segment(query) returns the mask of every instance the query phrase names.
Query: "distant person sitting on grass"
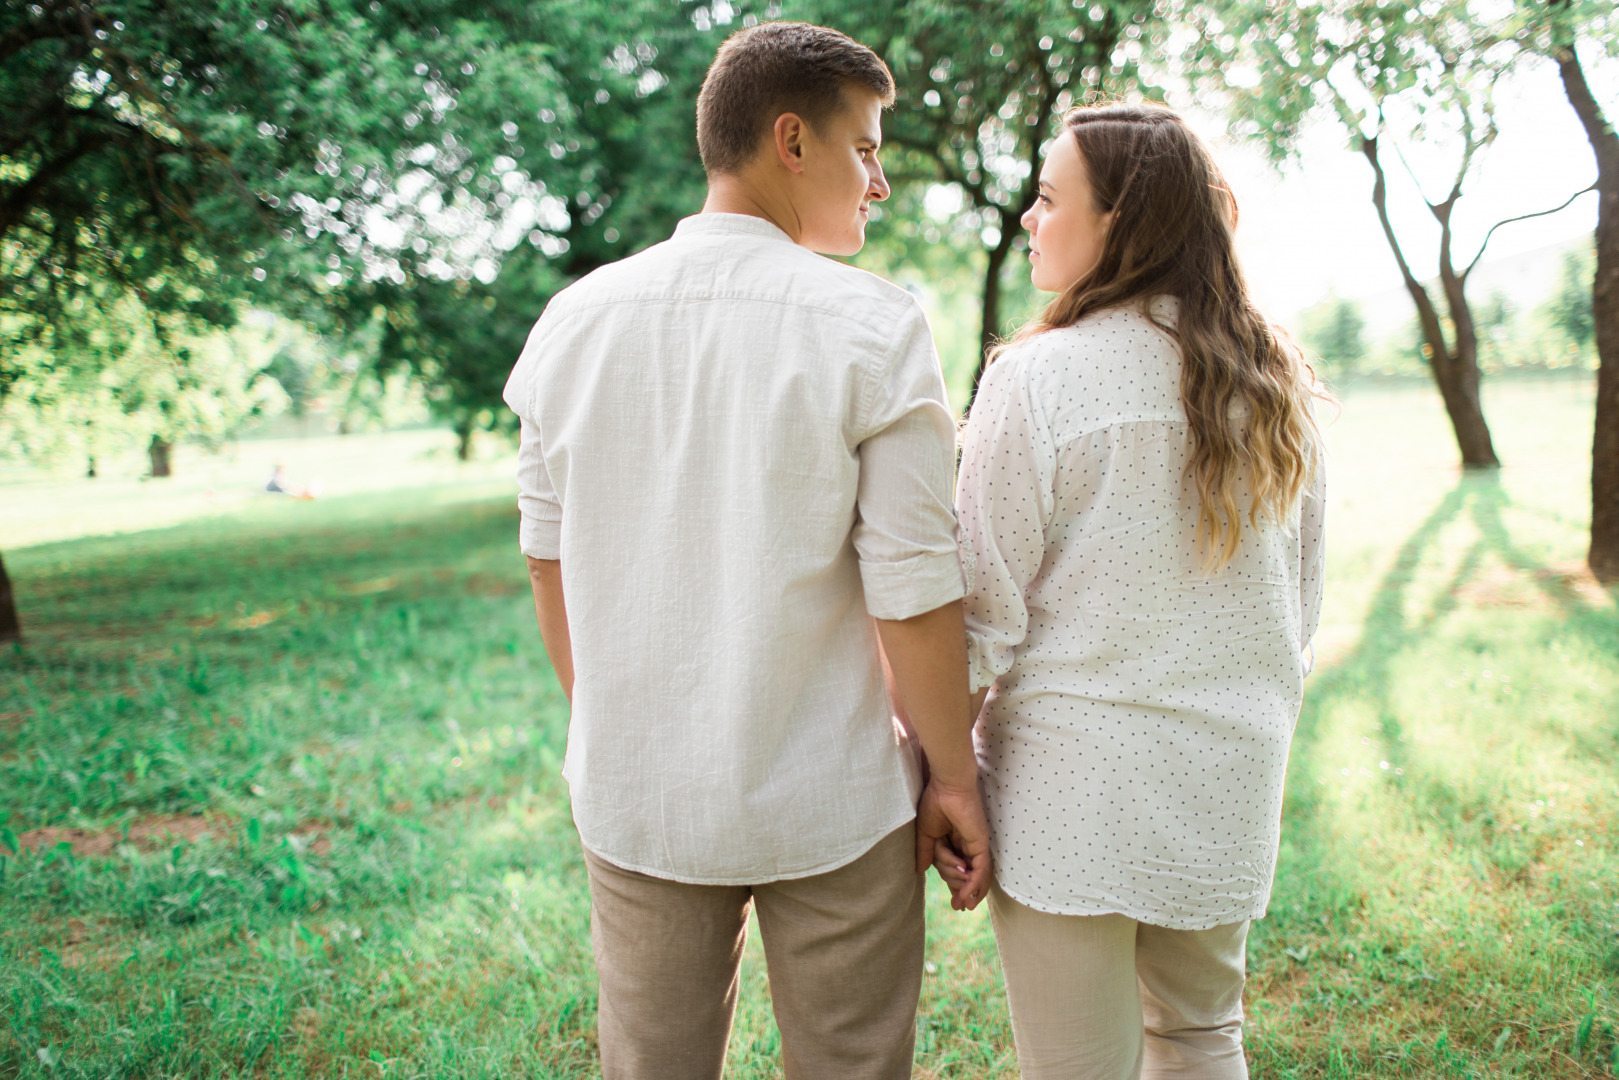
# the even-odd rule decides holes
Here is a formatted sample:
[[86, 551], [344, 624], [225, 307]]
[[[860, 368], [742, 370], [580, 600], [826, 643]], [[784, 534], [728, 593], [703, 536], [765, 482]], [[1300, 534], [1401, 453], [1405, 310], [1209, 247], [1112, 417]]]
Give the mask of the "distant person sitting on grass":
[[284, 494], [297, 499], [308, 500], [317, 498], [319, 494], [319, 480], [308, 486], [301, 486], [293, 484], [288, 480], [284, 465], [276, 461], [271, 474], [264, 487], [264, 491], [269, 494]]
[[[877, 158], [882, 108], [894, 98], [891, 73], [872, 51], [827, 28], [776, 21], [738, 32], [721, 46], [698, 99], [698, 142], [710, 183], [703, 213], [682, 220], [669, 240], [590, 274], [555, 296], [536, 325], [504, 391], [520, 420], [520, 525], [544, 644], [572, 709], [565, 768], [591, 889], [602, 1076], [609, 1080], [715, 1080], [723, 1068], [750, 905], [760, 920], [786, 1076], [795, 1080], [901, 1080], [911, 1075], [924, 939], [924, 869], [938, 848], [961, 875], [956, 904], [975, 905], [988, 890], [988, 838], [970, 742], [961, 574], [951, 505], [954, 426], [925, 316], [905, 290], [815, 253], [851, 255], [862, 247], [869, 205], [890, 193]], [[879, 638], [899, 697], [932, 769], [926, 786], [884, 688]]]

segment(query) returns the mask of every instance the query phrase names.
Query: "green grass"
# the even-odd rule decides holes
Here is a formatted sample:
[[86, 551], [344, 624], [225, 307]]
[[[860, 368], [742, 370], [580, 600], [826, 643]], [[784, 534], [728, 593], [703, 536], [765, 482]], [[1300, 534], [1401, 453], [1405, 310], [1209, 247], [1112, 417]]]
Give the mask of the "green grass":
[[[409, 468], [315, 504], [256, 499], [228, 509], [147, 484], [147, 515], [167, 528], [6, 548], [30, 640], [0, 665], [0, 848], [17, 835], [29, 848], [0, 862], [0, 1077], [586, 1077], [594, 1074], [594, 1005], [583, 870], [558, 774], [566, 712], [535, 632], [510, 501], [480, 463], [455, 484], [370, 491], [411, 479]], [[1414, 387], [1355, 392], [1334, 428], [1329, 600], [1290, 768], [1282, 853], [1271, 911], [1251, 936], [1248, 1043], [1255, 1077], [1602, 1077], [1619, 1074], [1619, 618], [1614, 599], [1581, 575], [1591, 393], [1582, 383], [1496, 380], [1487, 403], [1507, 467], [1499, 479], [1458, 476], [1434, 394]], [[1017, 1075], [986, 913], [951, 914], [935, 882], [917, 1075], [961, 1078]], [[777, 1076], [776, 1040], [756, 935], [749, 948], [728, 1076]], [[56, 536], [94, 527], [92, 482], [61, 483], [52, 508], [14, 515], [23, 487], [0, 487], [0, 519]], [[133, 503], [114, 524], [139, 524]]]

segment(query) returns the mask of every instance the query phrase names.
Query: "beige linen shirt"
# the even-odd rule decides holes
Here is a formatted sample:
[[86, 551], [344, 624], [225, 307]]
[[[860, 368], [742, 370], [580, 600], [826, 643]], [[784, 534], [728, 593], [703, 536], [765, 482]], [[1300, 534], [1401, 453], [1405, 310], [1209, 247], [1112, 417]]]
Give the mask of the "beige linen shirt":
[[[976, 732], [998, 882], [1013, 899], [1042, 912], [1082, 915], [1114, 913], [1173, 929], [1206, 929], [1264, 915], [1276, 860], [1284, 773], [1322, 594], [1324, 469], [1281, 525], [1247, 528], [1248, 490], [1237, 490], [1245, 526], [1238, 555], [1218, 573], [1202, 570], [1197, 543], [1198, 498], [1186, 475], [1193, 442], [1180, 397], [1181, 354], [1171, 338], [1143, 313], [1113, 309], [1035, 337], [1001, 355], [984, 374], [967, 427], [957, 497], [964, 547], [977, 572], [966, 606], [973, 686], [994, 686]], [[1155, 314], [1172, 321], [1174, 302], [1164, 300]]]
[[682, 220], [671, 239], [584, 277], [554, 298], [534, 328], [504, 392], [521, 421], [519, 468], [522, 551], [534, 558], [560, 560], [576, 672], [565, 769], [582, 843], [613, 864], [667, 879], [704, 884], [749, 884], [822, 873], [850, 862], [913, 816], [918, 787], [915, 761], [890, 715], [871, 616], [898, 620], [931, 610], [964, 595], [952, 508], [953, 424], [926, 320], [912, 296], [877, 277], [811, 253], [762, 218], [706, 213]]

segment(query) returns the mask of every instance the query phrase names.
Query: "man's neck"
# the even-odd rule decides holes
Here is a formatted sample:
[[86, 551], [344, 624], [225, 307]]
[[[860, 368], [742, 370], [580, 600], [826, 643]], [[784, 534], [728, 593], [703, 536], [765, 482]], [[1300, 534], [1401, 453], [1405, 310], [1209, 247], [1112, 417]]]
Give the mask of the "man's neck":
[[800, 242], [802, 227], [791, 201], [783, 193], [771, 191], [745, 177], [724, 175], [710, 178], [707, 195], [701, 212], [738, 214], [760, 218], [769, 222], [782, 230], [796, 243]]

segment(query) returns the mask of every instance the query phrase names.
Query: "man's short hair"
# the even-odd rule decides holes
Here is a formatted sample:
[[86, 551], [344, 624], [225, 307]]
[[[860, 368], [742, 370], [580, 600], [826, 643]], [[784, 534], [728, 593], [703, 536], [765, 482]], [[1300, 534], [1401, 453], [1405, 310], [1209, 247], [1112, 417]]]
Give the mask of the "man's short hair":
[[896, 91], [890, 70], [876, 53], [834, 29], [798, 22], [765, 22], [732, 35], [722, 43], [702, 85], [697, 107], [697, 138], [701, 157], [709, 176], [737, 172], [753, 158], [763, 137], [782, 113], [793, 112], [817, 128], [843, 106], [843, 91], [850, 86], [872, 91], [886, 107], [892, 104]]

